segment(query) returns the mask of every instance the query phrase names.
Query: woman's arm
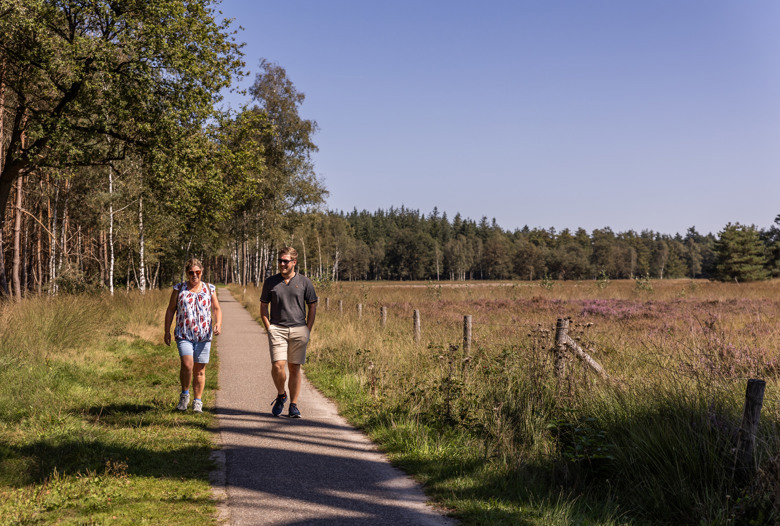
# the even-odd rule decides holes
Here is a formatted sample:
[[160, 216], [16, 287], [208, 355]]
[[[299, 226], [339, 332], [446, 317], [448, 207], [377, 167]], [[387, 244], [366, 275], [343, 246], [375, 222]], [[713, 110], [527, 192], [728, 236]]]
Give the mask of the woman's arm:
[[165, 344], [169, 346], [171, 342], [171, 338], [170, 327], [177, 309], [178, 293], [180, 292], [175, 289], [172, 292], [166, 312], [165, 316], [164, 329], [164, 340]]
[[212, 309], [215, 322], [214, 324], [213, 331], [214, 335], [218, 335], [221, 333], [222, 319], [222, 313], [218, 298], [216, 293], [212, 293]]

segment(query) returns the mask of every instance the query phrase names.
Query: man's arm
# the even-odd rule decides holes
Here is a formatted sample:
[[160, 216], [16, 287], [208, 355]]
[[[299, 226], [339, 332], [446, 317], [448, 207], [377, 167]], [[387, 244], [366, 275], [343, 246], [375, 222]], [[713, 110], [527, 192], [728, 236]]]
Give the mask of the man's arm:
[[271, 331], [270, 330], [269, 304], [270, 303], [261, 302], [260, 308], [261, 312], [261, 318], [267, 332]]
[[317, 306], [317, 302], [308, 304], [307, 321], [307, 326], [310, 332], [311, 331], [315, 321]]

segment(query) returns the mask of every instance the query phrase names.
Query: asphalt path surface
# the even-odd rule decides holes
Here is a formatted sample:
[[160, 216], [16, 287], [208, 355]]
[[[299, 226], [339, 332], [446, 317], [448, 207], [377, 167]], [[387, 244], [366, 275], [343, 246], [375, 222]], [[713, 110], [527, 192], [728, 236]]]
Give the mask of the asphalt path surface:
[[[222, 449], [215, 456], [220, 468], [213, 475], [215, 492], [221, 500], [220, 517], [224, 523], [235, 525], [452, 525], [456, 523], [430, 506], [419, 485], [399, 470], [393, 467], [368, 439], [339, 416], [335, 406], [310, 385], [305, 378], [298, 403], [303, 419], [286, 418], [287, 405], [282, 417], [273, 417], [270, 411], [276, 392], [270, 376], [271, 365], [265, 329], [224, 289], [219, 289], [219, 298], [223, 313], [223, 332], [218, 338], [220, 368], [216, 407]], [[316, 338], [316, 323], [311, 338]]]

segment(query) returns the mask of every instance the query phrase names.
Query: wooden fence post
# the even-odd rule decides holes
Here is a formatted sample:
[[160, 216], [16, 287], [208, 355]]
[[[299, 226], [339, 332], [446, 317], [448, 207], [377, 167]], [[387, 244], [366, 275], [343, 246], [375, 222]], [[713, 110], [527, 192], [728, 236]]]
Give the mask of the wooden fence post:
[[414, 341], [419, 342], [421, 338], [421, 329], [420, 310], [415, 309], [413, 314], [414, 334]]
[[387, 316], [387, 308], [383, 305], [380, 309], [380, 325], [383, 330], [386, 326]]
[[329, 308], [330, 299], [331, 298], [327, 297], [325, 299], [325, 310], [328, 310]]
[[568, 318], [559, 318], [556, 323], [555, 344], [555, 358], [554, 365], [555, 375], [559, 382], [563, 380], [565, 372], [565, 356], [567, 337], [569, 322]]
[[467, 365], [470, 360], [470, 356], [472, 340], [472, 315], [465, 315], [463, 323], [463, 360], [462, 373], [465, 380]]
[[362, 309], [363, 305], [361, 304], [357, 304], [356, 308], [357, 312], [357, 316], [359, 320], [360, 319], [362, 318]]
[[342, 314], [343, 312], [343, 300], [340, 299], [338, 302], [339, 314]]
[[758, 379], [750, 379], [747, 384], [742, 424], [738, 433], [737, 450], [737, 457], [735, 461], [735, 474], [737, 478], [744, 482], [752, 475], [754, 466], [753, 452], [759, 423], [760, 413], [762, 407], [766, 382]]
[[469, 357], [470, 355], [472, 339], [472, 315], [464, 315], [463, 332], [463, 354], [464, 359]]

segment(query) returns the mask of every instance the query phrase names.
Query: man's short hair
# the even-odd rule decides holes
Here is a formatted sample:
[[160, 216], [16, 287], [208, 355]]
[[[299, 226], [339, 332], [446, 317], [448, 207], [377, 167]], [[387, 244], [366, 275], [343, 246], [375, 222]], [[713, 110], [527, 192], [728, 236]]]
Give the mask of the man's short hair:
[[292, 247], [288, 246], [283, 248], [279, 251], [279, 256], [285, 255], [289, 255], [292, 260], [297, 260], [297, 256], [298, 254], [296, 250]]

